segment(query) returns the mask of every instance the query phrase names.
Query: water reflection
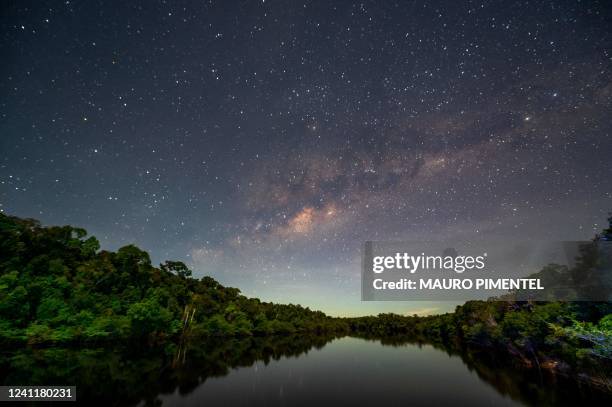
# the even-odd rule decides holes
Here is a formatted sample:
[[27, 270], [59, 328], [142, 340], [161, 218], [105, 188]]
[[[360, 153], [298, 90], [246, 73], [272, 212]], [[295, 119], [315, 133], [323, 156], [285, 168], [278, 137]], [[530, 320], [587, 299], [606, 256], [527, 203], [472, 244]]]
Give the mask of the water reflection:
[[89, 405], [194, 405], [209, 404], [240, 405], [375, 404], [379, 405], [407, 403], [411, 405], [454, 404], [464, 402], [473, 405], [575, 405], [578, 401], [585, 403], [609, 404], [612, 398], [607, 394], [575, 381], [517, 368], [493, 354], [478, 354], [441, 344], [428, 344], [415, 338], [399, 337], [371, 338], [338, 338], [327, 336], [280, 336], [276, 337], [192, 342], [151, 348], [108, 347], [82, 350], [63, 348], [29, 349], [2, 353], [0, 373], [4, 384], [77, 385], [79, 402]]

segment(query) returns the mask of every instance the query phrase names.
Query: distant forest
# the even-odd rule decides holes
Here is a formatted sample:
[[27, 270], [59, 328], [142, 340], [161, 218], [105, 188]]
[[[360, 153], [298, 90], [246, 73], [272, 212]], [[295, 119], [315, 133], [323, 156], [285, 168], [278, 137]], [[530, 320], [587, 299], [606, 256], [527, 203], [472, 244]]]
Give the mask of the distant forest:
[[[571, 302], [473, 301], [457, 307], [454, 313], [423, 317], [392, 314], [354, 318], [335, 318], [299, 305], [270, 303], [243, 296], [237, 288], [225, 287], [209, 276], [196, 280], [184, 263], [171, 260], [154, 267], [148, 253], [133, 245], [124, 246], [115, 252], [101, 250], [98, 240], [83, 229], [67, 226], [42, 227], [38, 221], [0, 214], [0, 341], [5, 348], [57, 344], [72, 344], [80, 346], [120, 340], [151, 343], [182, 339], [196, 340], [202, 337], [228, 337], [302, 334], [325, 334], [385, 338], [401, 335], [432, 343], [497, 351], [523, 364], [547, 368], [562, 372], [589, 372], [589, 376], [612, 390], [612, 302]], [[588, 274], [602, 259], [590, 249], [583, 252], [570, 276], [575, 279]], [[594, 241], [612, 240], [612, 216], [609, 225]]]

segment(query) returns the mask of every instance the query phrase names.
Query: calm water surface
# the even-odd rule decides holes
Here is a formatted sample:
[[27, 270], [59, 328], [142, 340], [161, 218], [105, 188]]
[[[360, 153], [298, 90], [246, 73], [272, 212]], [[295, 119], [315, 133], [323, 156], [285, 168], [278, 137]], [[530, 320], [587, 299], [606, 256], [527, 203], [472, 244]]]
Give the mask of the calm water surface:
[[225, 376], [209, 378], [187, 394], [177, 391], [160, 397], [164, 405], [188, 406], [205, 405], [279, 405], [283, 406], [316, 405], [392, 405], [431, 406], [446, 405], [463, 406], [574, 405], [587, 402], [602, 406], [611, 402], [610, 396], [569, 381], [560, 383], [537, 374], [473, 362], [466, 356], [453, 355], [429, 345], [409, 344], [384, 345], [380, 342], [348, 337], [330, 341], [325, 347], [291, 357], [285, 357], [266, 363], [257, 360], [252, 366], [233, 369]]
[[51, 347], [40, 349], [0, 350], [0, 382], [5, 385], [77, 385], [77, 404], [109, 406], [321, 406], [325, 405], [380, 406], [454, 406], [569, 405], [612, 405], [612, 395], [574, 380], [551, 376], [543, 372], [514, 368], [493, 353], [477, 353], [418, 342], [414, 338], [388, 337], [371, 340], [349, 337], [338, 338], [322, 336], [275, 336], [277, 337], [194, 341], [187, 344], [168, 343], [153, 348], [119, 345], [85, 349]]
[[226, 377], [210, 378], [189, 394], [182, 395], [177, 391], [161, 398], [164, 404], [182, 406], [213, 405], [320, 405], [324, 404], [341, 405], [480, 405], [510, 406], [522, 404], [496, 391], [494, 387], [479, 378], [476, 372], [470, 371], [458, 356], [451, 356], [428, 345], [383, 346], [380, 342], [346, 337], [332, 341], [323, 348], [297, 357], [288, 357], [266, 364], [260, 361], [249, 367], [234, 369]]

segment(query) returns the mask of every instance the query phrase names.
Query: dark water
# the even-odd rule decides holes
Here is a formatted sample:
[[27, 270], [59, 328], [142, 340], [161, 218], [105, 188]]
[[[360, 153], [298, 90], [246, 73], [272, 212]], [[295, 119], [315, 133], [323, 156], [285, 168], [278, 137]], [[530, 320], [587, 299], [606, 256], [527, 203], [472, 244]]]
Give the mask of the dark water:
[[290, 336], [192, 343], [188, 345], [169, 344], [155, 348], [108, 347], [83, 350], [61, 348], [31, 349], [2, 353], [1, 374], [3, 384], [26, 385], [41, 384], [76, 385], [79, 403], [89, 405], [170, 405], [187, 406], [210, 405], [216, 406], [249, 405], [263, 406], [338, 405], [495, 405], [612, 405], [612, 396], [573, 380], [552, 377], [542, 372], [521, 370], [496, 360], [494, 355], [451, 351], [439, 345], [433, 346], [396, 338], [371, 340], [349, 337], [338, 338]]

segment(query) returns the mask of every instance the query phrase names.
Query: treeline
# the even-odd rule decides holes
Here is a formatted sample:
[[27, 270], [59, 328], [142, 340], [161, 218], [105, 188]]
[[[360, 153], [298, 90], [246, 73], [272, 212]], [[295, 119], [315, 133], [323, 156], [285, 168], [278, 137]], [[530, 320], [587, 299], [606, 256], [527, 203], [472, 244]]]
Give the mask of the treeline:
[[[68, 226], [43, 227], [35, 220], [0, 215], [0, 341], [4, 344], [32, 344], [111, 341], [121, 339], [153, 342], [171, 338], [200, 336], [217, 337], [260, 336], [301, 333], [373, 337], [391, 341], [397, 335], [448, 347], [496, 350], [524, 363], [564, 370], [598, 370], [606, 377], [612, 376], [612, 302], [531, 302], [508, 299], [504, 301], [472, 301], [458, 307], [454, 313], [425, 317], [390, 314], [357, 318], [334, 318], [298, 305], [278, 305], [243, 296], [238, 289], [223, 286], [210, 277], [192, 278], [190, 270], [181, 262], [166, 262], [155, 268], [147, 253], [132, 245], [123, 247], [115, 252], [101, 250], [98, 241], [81, 229]], [[587, 246], [573, 270], [565, 273], [572, 278], [593, 279], [592, 269], [600, 267], [601, 256]], [[612, 240], [612, 226], [595, 239], [601, 241]], [[592, 290], [592, 285], [585, 284], [584, 290]]]
[[[446, 348], [479, 350], [505, 354], [508, 359], [526, 365], [582, 377], [612, 391], [612, 301], [541, 302], [516, 300], [521, 297], [515, 293], [505, 296], [504, 300], [471, 301], [457, 307], [454, 313], [424, 317], [381, 314], [376, 317], [353, 318], [348, 320], [351, 331], [360, 336], [384, 338], [388, 341], [393, 341], [393, 337], [409, 337], [424, 342], [442, 345]], [[549, 281], [550, 285], [557, 283], [575, 290], [579, 298], [612, 298], [610, 290], [612, 275], [612, 217], [609, 217], [610, 227], [592, 241], [580, 246], [580, 253], [574, 266], [569, 269], [551, 264], [538, 273], [539, 277], [556, 273]]]
[[166, 262], [158, 267], [152, 266], [149, 254], [132, 245], [123, 247], [115, 252], [101, 250], [96, 237], [88, 237], [85, 230], [69, 226], [43, 227], [35, 220], [18, 218], [0, 214], [0, 341], [7, 343], [37, 343], [112, 340], [125, 338], [155, 340], [185, 335], [232, 336], [286, 334], [306, 331], [315, 333], [345, 331], [348, 326], [343, 321], [298, 305], [278, 305], [243, 296], [238, 289], [223, 286], [209, 276], [198, 280], [191, 277], [191, 272], [182, 262]]
[[423, 342], [438, 344], [457, 349], [466, 348], [505, 353], [508, 357], [525, 365], [562, 371], [598, 371], [603, 374], [612, 391], [612, 303], [606, 302], [597, 303], [587, 302], [566, 303], [556, 302], [539, 303], [504, 301], [472, 301], [457, 307], [454, 313], [422, 317], [416, 316], [409, 317], [392, 314], [381, 314], [376, 317], [353, 318], [349, 320], [350, 330], [360, 336], [376, 338], [410, 337]]

